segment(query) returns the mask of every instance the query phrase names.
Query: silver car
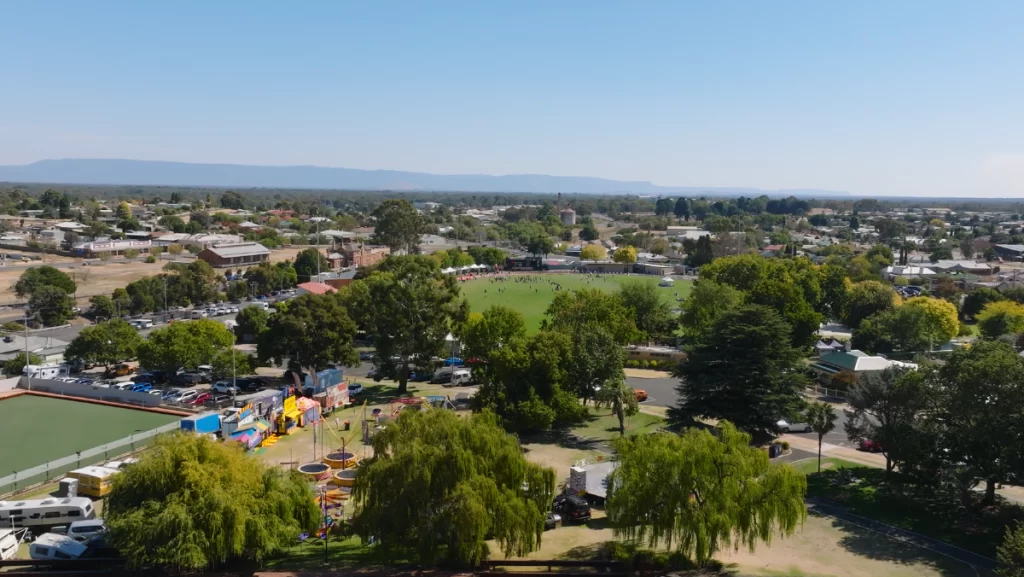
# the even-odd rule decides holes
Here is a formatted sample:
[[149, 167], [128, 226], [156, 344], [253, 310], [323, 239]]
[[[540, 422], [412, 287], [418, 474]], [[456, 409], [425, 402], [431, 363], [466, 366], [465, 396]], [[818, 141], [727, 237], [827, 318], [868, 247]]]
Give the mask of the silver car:
[[785, 420], [779, 420], [776, 424], [777, 428], [783, 433], [800, 432], [807, 433], [812, 432], [812, 428], [809, 424], [805, 423], [789, 422]]

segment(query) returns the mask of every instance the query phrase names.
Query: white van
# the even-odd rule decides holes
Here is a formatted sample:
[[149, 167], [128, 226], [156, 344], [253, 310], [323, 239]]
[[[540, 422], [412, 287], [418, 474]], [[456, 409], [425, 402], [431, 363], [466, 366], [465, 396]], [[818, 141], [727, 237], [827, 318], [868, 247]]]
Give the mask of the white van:
[[137, 330], [148, 329], [153, 327], [153, 321], [150, 319], [138, 319], [130, 322]]
[[84, 542], [95, 536], [106, 534], [107, 529], [102, 519], [98, 518], [93, 520], [77, 521], [70, 524], [65, 532], [66, 535], [79, 542]]
[[29, 547], [30, 558], [36, 560], [67, 560], [78, 559], [88, 549], [85, 545], [76, 541], [70, 537], [53, 533], [43, 533]]
[[457, 369], [450, 373], [449, 380], [444, 382], [443, 386], [462, 386], [469, 385], [473, 379], [470, 371], [466, 369]]
[[189, 316], [190, 320], [197, 320], [202, 319], [207, 317], [207, 313], [203, 310], [195, 309], [197, 310], [192, 310]]

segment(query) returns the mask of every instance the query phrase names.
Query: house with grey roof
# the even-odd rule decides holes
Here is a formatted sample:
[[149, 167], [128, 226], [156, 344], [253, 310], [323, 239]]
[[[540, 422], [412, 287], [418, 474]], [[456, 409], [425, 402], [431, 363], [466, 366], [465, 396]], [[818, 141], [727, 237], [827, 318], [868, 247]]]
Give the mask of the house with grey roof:
[[42, 360], [42, 364], [58, 364], [64, 362], [64, 353], [70, 342], [50, 337], [30, 335], [26, 339], [25, 335], [9, 334], [0, 339], [0, 365], [5, 364], [27, 350], [32, 354], [39, 356]]

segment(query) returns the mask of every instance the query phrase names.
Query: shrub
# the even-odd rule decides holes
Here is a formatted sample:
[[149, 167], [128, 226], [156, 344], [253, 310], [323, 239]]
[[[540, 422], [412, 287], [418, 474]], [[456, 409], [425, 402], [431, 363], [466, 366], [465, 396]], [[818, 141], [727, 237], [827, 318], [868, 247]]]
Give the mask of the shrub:
[[124, 252], [124, 254], [125, 258], [129, 259], [133, 259], [137, 258], [140, 254], [138, 250], [134, 249], [129, 249]]
[[25, 331], [25, 327], [23, 324], [16, 322], [12, 321], [3, 324], [2, 327], [3, 330], [9, 332], [21, 332]]
[[157, 258], [153, 255], [149, 255], [144, 261], [148, 264], [152, 264], [157, 262]]
[[781, 444], [782, 448], [784, 451], [788, 451], [790, 448], [790, 443], [787, 441], [782, 441]]

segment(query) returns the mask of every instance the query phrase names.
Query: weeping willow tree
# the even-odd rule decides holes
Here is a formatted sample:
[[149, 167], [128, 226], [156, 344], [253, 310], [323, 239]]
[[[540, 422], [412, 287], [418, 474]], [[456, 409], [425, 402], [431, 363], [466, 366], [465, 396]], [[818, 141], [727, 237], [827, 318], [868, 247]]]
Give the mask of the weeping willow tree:
[[752, 550], [759, 541], [769, 542], [775, 534], [790, 535], [805, 518], [806, 477], [786, 465], [772, 465], [764, 451], [749, 445], [750, 437], [723, 420], [718, 438], [705, 430], [693, 428], [680, 435], [664, 433], [617, 440], [619, 465], [610, 478], [607, 514], [617, 537], [644, 542], [649, 546], [674, 548], [703, 567], [721, 548], [744, 545]]
[[448, 411], [407, 411], [373, 439], [375, 459], [361, 469], [353, 490], [353, 498], [358, 507], [353, 524], [364, 541], [372, 536], [383, 550], [399, 550], [415, 554], [423, 564], [443, 563], [452, 566], [473, 566], [488, 558], [489, 550], [484, 540], [494, 537], [506, 556], [521, 556], [539, 548], [545, 515], [553, 499], [554, 472], [525, 460], [515, 437], [504, 432], [493, 414], [486, 412], [464, 419]]
[[320, 512], [309, 484], [296, 474], [271, 468], [236, 447], [211, 441], [203, 437], [178, 433], [159, 437], [140, 460], [115, 477], [104, 515], [111, 532], [111, 540], [133, 567], [168, 566], [186, 570], [208, 569], [239, 560], [261, 560], [297, 540], [300, 533], [314, 530], [320, 522]]

